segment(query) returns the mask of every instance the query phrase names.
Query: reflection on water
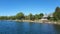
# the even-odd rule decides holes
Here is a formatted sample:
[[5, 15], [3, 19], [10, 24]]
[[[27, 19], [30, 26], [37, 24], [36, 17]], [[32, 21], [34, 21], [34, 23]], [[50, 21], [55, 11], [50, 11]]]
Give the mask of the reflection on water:
[[57, 34], [60, 34], [60, 25], [54, 25], [55, 30]]
[[47, 24], [34, 23], [23, 22], [19, 22], [9, 21], [0, 21], [0, 34], [60, 34], [60, 25]]

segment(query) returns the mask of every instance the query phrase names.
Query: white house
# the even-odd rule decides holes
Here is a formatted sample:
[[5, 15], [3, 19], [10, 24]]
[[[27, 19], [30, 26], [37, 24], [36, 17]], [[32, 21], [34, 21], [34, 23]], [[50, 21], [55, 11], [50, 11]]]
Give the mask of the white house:
[[42, 18], [41, 20], [49, 20], [47, 18], [48, 16], [53, 17], [53, 15], [51, 14], [47, 15], [46, 13]]
[[47, 20], [47, 17], [49, 16], [45, 15], [44, 15], [41, 20]]

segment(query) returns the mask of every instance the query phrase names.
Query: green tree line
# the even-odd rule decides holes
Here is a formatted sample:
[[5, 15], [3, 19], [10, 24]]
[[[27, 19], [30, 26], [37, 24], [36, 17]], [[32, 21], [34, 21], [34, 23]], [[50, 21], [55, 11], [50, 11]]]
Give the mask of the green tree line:
[[[15, 19], [20, 20], [22, 19], [27, 20], [37, 20], [41, 19], [44, 15], [43, 13], [33, 15], [31, 12], [30, 14], [26, 16], [24, 13], [20, 12], [18, 13], [14, 16], [0, 16], [0, 20], [17, 20]], [[48, 16], [47, 19], [50, 20], [54, 20], [55, 21], [60, 20], [60, 7], [56, 7], [55, 11], [53, 13], [53, 17]]]
[[28, 16], [24, 15], [25, 14], [21, 12], [19, 13], [18, 13], [14, 16], [0, 16], [0, 20], [17, 20], [15, 19], [20, 20], [22, 19], [27, 20], [33, 20], [40, 19], [45, 15], [42, 13], [33, 15], [31, 12]]

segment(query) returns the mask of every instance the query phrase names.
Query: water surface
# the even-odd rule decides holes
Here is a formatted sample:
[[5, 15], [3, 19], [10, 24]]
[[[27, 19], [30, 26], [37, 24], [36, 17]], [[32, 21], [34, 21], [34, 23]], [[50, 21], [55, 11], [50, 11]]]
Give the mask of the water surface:
[[43, 23], [44, 24], [38, 23], [34, 23], [30, 22], [32, 23], [26, 22], [21, 22], [9, 21], [0, 21], [0, 34], [60, 34], [60, 25], [47, 24]]

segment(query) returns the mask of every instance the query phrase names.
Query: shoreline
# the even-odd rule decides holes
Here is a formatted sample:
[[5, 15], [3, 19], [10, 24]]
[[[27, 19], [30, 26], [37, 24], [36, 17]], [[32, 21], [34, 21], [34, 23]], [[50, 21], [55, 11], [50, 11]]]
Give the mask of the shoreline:
[[22, 22], [30, 22], [41, 23], [53, 24], [55, 24], [60, 25], [60, 23], [55, 21], [51, 21], [47, 20], [46, 21], [40, 20], [33, 20], [35, 21], [29, 20], [3, 20], [6, 21], [11, 21]]
[[32, 22], [39, 23], [43, 23], [54, 24], [60, 25], [60, 23], [55, 21], [51, 21], [47, 20], [46, 21], [40, 20], [33, 20], [35, 21], [29, 20], [13, 20], [11, 21], [22, 22]]

